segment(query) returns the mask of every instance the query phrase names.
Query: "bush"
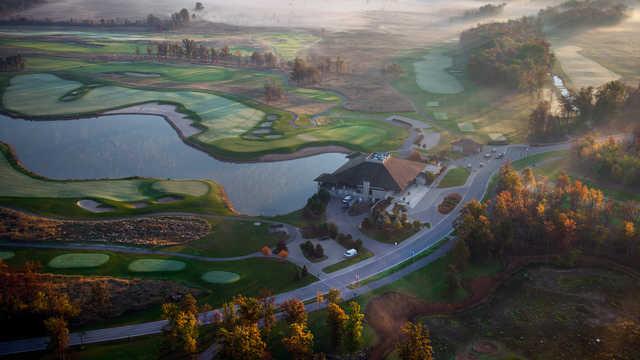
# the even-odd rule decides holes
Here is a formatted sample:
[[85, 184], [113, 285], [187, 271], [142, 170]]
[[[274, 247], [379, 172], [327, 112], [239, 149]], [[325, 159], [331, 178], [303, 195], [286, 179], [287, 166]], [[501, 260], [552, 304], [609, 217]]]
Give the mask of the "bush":
[[442, 214], [447, 214], [451, 212], [458, 204], [462, 199], [461, 195], [457, 193], [453, 193], [446, 196], [438, 207], [438, 211]]
[[318, 192], [308, 199], [306, 204], [303, 210], [303, 217], [310, 219], [316, 219], [321, 218], [324, 214], [326, 210], [327, 205], [330, 199], [330, 195], [328, 191], [324, 189], [318, 190]]
[[304, 256], [311, 260], [320, 259], [324, 257], [324, 250], [321, 244], [317, 244], [315, 247], [311, 241], [306, 241], [300, 245], [301, 251], [303, 252]]

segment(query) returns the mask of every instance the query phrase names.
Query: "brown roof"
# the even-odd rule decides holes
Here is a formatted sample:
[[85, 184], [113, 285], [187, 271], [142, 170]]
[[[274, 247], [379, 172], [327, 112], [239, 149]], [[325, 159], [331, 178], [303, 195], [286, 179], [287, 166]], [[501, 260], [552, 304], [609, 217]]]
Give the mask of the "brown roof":
[[425, 164], [418, 162], [390, 157], [385, 162], [368, 160], [364, 155], [352, 159], [338, 169], [332, 174], [321, 174], [315, 181], [339, 185], [344, 185], [355, 187], [362, 185], [363, 181], [368, 181], [371, 187], [380, 188], [387, 190], [402, 191], [424, 170]]

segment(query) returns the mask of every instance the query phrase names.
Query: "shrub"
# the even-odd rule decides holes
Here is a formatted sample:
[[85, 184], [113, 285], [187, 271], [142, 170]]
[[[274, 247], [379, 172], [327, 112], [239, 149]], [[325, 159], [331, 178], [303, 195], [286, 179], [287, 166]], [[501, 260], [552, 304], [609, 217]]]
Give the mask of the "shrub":
[[268, 256], [272, 255], [272, 251], [270, 247], [266, 246], [263, 246], [261, 250], [261, 251], [264, 256]]
[[461, 195], [457, 193], [453, 193], [446, 196], [438, 207], [438, 211], [443, 214], [447, 214], [451, 212], [458, 204], [462, 199]]

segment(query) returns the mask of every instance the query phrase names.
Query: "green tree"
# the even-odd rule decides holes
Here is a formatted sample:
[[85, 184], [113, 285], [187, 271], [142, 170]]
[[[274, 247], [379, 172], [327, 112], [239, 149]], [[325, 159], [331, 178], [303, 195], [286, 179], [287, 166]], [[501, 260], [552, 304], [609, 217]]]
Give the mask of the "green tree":
[[409, 322], [407, 322], [402, 329], [403, 339], [398, 345], [397, 348], [398, 356], [403, 360], [433, 360], [433, 352], [428, 329], [421, 323], [416, 324]]
[[467, 269], [469, 264], [470, 252], [468, 247], [465, 241], [456, 241], [452, 250], [452, 254], [453, 262], [457, 269], [463, 271]]
[[314, 337], [310, 330], [307, 328], [306, 324], [300, 323], [293, 323], [289, 325], [289, 335], [282, 339], [283, 344], [287, 350], [292, 356], [293, 359], [300, 360], [309, 359], [312, 354], [313, 341]]
[[248, 324], [236, 325], [231, 329], [220, 328], [219, 333], [222, 345], [221, 354], [224, 358], [238, 360], [251, 360], [262, 359], [266, 353], [266, 344], [263, 339], [257, 324]]
[[349, 304], [348, 320], [345, 327], [345, 349], [350, 353], [354, 353], [361, 348], [363, 340], [363, 325], [364, 315], [361, 311], [360, 304], [352, 300]]
[[339, 350], [341, 346], [343, 338], [345, 334], [345, 327], [349, 318], [342, 308], [338, 304], [334, 303], [329, 303], [327, 308], [328, 312], [327, 320], [327, 324], [330, 330], [331, 337], [331, 341], [332, 345], [335, 350]]
[[55, 354], [56, 358], [61, 359], [66, 359], [66, 350], [69, 344], [69, 332], [66, 320], [61, 317], [52, 317], [45, 320], [44, 324], [50, 338], [49, 343], [49, 349]]

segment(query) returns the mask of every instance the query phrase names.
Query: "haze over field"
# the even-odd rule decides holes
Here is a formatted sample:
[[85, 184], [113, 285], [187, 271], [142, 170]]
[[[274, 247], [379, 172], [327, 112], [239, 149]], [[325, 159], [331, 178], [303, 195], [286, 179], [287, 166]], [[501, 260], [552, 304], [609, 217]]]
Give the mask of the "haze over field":
[[[380, 19], [382, 13], [406, 12], [421, 15], [415, 20], [424, 26], [434, 23], [447, 24], [449, 17], [461, 14], [464, 10], [476, 8], [481, 4], [476, 1], [467, 1], [419, 0], [332, 0], [321, 1], [301, 0], [265, 0], [237, 2], [231, 2], [219, 0], [203, 0], [205, 9], [200, 16], [206, 20], [237, 25], [310, 27], [336, 29], [366, 28], [375, 19]], [[70, 18], [101, 18], [144, 17], [150, 13], [161, 15], [167, 15], [183, 7], [191, 9], [194, 1], [186, 0], [131, 1], [123, 0], [53, 0], [43, 5], [22, 12], [21, 15], [37, 18], [49, 18], [55, 20], [66, 20]], [[547, 2], [512, 2], [499, 17], [506, 18], [533, 13]], [[394, 17], [386, 19], [393, 23]]]

